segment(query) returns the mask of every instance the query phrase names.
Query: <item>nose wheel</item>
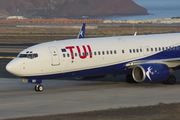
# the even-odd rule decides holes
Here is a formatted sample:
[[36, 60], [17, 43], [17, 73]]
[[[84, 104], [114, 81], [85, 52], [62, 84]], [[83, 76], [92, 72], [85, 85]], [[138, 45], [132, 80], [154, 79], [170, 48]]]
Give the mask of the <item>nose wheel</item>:
[[37, 84], [35, 87], [35, 91], [40, 92], [42, 92], [44, 88], [43, 87], [42, 85]]

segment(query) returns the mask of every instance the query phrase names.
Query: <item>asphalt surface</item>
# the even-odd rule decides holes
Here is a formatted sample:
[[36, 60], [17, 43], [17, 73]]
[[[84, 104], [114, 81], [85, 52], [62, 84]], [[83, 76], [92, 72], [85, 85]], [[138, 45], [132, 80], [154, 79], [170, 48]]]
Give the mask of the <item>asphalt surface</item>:
[[[0, 58], [0, 119], [15, 118], [32, 116], [47, 115], [57, 114], [72, 113], [89, 111], [109, 109], [116, 108], [133, 107], [140, 106], [155, 105], [161, 103], [176, 103], [180, 102], [180, 95], [179, 97], [180, 89], [180, 71], [176, 71], [175, 75], [178, 79], [178, 83], [174, 85], [164, 85], [160, 83], [149, 83], [129, 84], [125, 82], [125, 76], [118, 76], [116, 77], [112, 76], [108, 76], [102, 79], [85, 81], [84, 80], [78, 81], [73, 79], [73, 78], [57, 80], [46, 80], [42, 83], [45, 89], [43, 92], [34, 92], [34, 84], [23, 83], [21, 78], [18, 78], [12, 75], [5, 70], [5, 66], [11, 59], [4, 58]], [[12, 53], [4, 54], [1, 50], [0, 56], [12, 56], [19, 53]], [[24, 48], [23, 44], [21, 48]]]
[[[160, 83], [151, 83], [129, 84], [123, 81], [125, 80], [119, 76], [115, 78], [111, 76], [107, 76], [106, 78], [96, 81], [88, 81], [64, 80], [49, 80], [43, 81], [43, 85], [45, 89], [43, 92], [34, 92], [34, 84], [23, 83], [21, 79], [1, 78], [0, 81], [0, 119], [11, 118], [15, 118], [31, 116], [49, 115], [56, 114], [72, 113], [89, 111], [109, 109], [115, 108], [132, 107], [140, 106], [155, 105], [161, 103], [161, 102], [166, 103], [175, 103], [179, 102], [180, 98], [179, 94], [180, 90], [180, 81], [175, 85], [164, 85]], [[113, 82], [113, 80], [117, 80], [118, 78], [119, 82]]]

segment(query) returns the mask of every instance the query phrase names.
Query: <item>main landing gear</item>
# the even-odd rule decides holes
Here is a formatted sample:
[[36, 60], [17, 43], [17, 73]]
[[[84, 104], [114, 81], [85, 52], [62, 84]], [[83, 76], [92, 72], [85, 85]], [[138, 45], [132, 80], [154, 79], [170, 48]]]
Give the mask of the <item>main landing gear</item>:
[[126, 81], [129, 83], [137, 83], [133, 78], [131, 74], [128, 74], [126, 77]]
[[163, 84], [168, 84], [172, 85], [176, 84], [177, 81], [175, 76], [174, 75], [170, 75], [168, 79], [166, 81], [162, 81]]
[[42, 92], [44, 88], [43, 87], [42, 85], [38, 84], [35, 86], [35, 91], [40, 92]]

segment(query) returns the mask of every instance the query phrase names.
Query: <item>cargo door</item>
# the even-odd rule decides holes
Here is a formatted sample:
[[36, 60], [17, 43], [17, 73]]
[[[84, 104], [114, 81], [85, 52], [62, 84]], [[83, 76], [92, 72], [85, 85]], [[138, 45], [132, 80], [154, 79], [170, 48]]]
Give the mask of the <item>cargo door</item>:
[[50, 47], [49, 48], [51, 55], [51, 60], [52, 58], [51, 64], [52, 66], [56, 66], [60, 65], [59, 59], [59, 55], [56, 47], [54, 46]]

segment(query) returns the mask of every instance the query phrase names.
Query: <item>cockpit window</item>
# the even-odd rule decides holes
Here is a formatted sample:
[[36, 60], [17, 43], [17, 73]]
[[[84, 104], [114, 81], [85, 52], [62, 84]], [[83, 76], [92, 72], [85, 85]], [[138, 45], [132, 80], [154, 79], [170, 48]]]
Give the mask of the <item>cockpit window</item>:
[[26, 58], [28, 54], [21, 54], [20, 53], [19, 58]]
[[19, 58], [26, 58], [33, 59], [38, 57], [38, 54], [21, 54], [20, 53]]

